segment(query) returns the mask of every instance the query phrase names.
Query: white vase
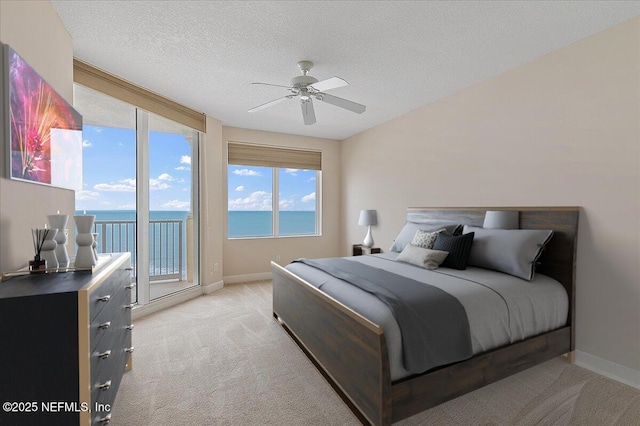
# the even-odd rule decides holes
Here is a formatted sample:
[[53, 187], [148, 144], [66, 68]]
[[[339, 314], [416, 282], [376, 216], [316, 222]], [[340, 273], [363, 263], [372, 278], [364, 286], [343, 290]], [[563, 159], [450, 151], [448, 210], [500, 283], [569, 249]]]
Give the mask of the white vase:
[[97, 263], [93, 253], [93, 236], [91, 232], [95, 219], [95, 215], [76, 215], [74, 219], [77, 231], [76, 240], [77, 246], [76, 257], [74, 265], [75, 267], [80, 268], [93, 267]]
[[48, 229], [48, 231], [41, 248], [40, 258], [47, 261], [47, 269], [54, 268], [58, 268], [58, 262], [55, 251], [57, 244], [54, 238], [57, 233], [57, 229]]
[[66, 245], [68, 240], [67, 224], [69, 215], [56, 214], [47, 216], [49, 224], [52, 229], [57, 229], [57, 232], [55, 236], [55, 240], [57, 244], [55, 251], [58, 263], [58, 267], [65, 268], [69, 266], [70, 261]]
[[97, 242], [97, 239], [99, 235], [98, 233], [92, 233], [93, 240], [92, 245], [92, 251], [97, 264], [98, 261]]

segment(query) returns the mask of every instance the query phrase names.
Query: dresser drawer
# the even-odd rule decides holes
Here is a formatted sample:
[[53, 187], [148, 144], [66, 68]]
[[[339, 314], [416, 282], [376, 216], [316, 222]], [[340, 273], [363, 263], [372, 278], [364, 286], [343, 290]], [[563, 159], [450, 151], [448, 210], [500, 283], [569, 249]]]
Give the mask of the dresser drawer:
[[112, 311], [110, 328], [104, 330], [99, 342], [94, 346], [92, 342], [93, 348], [91, 352], [91, 376], [93, 378], [99, 375], [104, 366], [110, 364], [110, 360], [116, 358], [119, 352], [131, 346], [131, 337], [132, 331], [128, 328], [131, 324], [131, 310], [127, 308], [120, 298], [118, 297], [108, 309]]
[[130, 325], [131, 311], [127, 306], [130, 306], [130, 290], [122, 286], [109, 301], [107, 306], [91, 321], [90, 330], [90, 345], [93, 351], [103, 337], [109, 334], [117, 328], [125, 327]]
[[128, 265], [123, 265], [121, 268], [116, 270], [99, 285], [97, 289], [92, 292], [89, 297], [89, 304], [90, 320], [93, 321], [100, 312], [110, 304], [111, 300], [121, 288], [125, 282], [129, 282], [130, 273]]
[[[112, 408], [125, 368], [125, 367], [129, 354], [122, 349], [113, 360], [112, 376], [101, 379], [104, 381], [94, 382], [91, 398], [93, 412], [91, 413], [93, 425], [107, 424], [106, 423], [99, 420], [105, 418], [112, 410], [96, 411], [96, 407], [105, 407]], [[110, 385], [108, 389], [104, 390], [98, 388], [99, 385], [107, 382], [107, 380], [110, 380]]]

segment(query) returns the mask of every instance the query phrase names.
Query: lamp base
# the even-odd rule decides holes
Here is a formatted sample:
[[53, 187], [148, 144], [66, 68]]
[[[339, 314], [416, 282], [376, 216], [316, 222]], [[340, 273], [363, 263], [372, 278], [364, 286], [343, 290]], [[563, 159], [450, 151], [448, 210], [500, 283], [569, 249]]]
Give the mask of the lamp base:
[[362, 245], [367, 248], [369, 248], [373, 247], [374, 243], [374, 241], [372, 237], [371, 228], [371, 226], [368, 226], [368, 231], [366, 236], [364, 240]]

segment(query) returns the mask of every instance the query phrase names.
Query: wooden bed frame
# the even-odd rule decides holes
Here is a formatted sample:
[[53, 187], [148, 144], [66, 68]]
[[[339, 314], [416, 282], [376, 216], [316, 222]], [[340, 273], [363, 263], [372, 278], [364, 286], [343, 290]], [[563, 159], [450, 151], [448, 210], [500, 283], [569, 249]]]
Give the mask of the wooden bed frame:
[[477, 355], [467, 360], [434, 369], [422, 374], [391, 382], [387, 348], [383, 329], [275, 263], [271, 263], [273, 275], [273, 314], [324, 376], [361, 419], [375, 425], [388, 425], [471, 391], [555, 357], [567, 354], [571, 362], [574, 349], [575, 329], [575, 269], [579, 207], [484, 207], [480, 208], [409, 208], [408, 213], [475, 226], [482, 226], [485, 210], [520, 210], [520, 229], [554, 229], [554, 235], [541, 257], [538, 272], [553, 277], [565, 287], [570, 301], [568, 320], [564, 327]]

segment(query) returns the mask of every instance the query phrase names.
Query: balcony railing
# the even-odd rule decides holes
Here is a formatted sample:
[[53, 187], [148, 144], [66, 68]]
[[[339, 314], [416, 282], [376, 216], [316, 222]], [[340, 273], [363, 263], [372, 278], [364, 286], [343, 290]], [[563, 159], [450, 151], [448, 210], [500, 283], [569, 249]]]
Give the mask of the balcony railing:
[[[186, 280], [185, 259], [185, 253], [184, 248], [186, 244], [185, 237], [184, 222], [180, 220], [149, 220], [149, 273], [150, 281], [175, 280]], [[99, 220], [94, 223], [94, 233], [98, 233], [96, 250], [100, 253], [121, 252], [131, 252], [132, 262], [133, 267], [132, 276], [137, 276], [136, 241], [136, 222], [124, 220]]]

